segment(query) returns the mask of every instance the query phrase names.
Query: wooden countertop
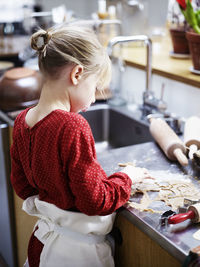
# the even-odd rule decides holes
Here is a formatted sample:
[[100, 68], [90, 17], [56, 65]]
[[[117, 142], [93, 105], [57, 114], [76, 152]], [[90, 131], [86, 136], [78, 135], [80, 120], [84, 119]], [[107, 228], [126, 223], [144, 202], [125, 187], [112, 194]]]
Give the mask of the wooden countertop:
[[[169, 52], [172, 51], [172, 46], [170, 37], [167, 33], [167, 35], [159, 38], [159, 40], [152, 40], [153, 45], [152, 66], [152, 72], [161, 76], [169, 78], [190, 85], [200, 88], [200, 75], [192, 74], [189, 69], [192, 65], [192, 61], [191, 58], [185, 59], [179, 59], [170, 57]], [[135, 67], [141, 69], [145, 69], [146, 61], [146, 48], [139, 46], [127, 47], [123, 48], [122, 55], [123, 59], [126, 61], [127, 65]]]

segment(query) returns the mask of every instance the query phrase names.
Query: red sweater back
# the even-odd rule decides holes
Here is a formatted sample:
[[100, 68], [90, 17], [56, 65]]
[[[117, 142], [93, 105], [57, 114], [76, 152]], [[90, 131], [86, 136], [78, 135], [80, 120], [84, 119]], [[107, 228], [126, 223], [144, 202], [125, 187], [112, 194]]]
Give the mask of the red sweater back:
[[25, 123], [25, 118], [28, 108], [16, 118], [13, 133], [13, 144], [11, 148], [12, 167], [11, 176], [11, 182], [18, 196], [24, 199], [35, 194], [39, 194], [39, 199], [54, 204], [58, 207], [66, 210], [70, 209], [77, 210], [89, 215], [106, 215], [112, 213], [126, 202], [130, 198], [131, 184], [131, 180], [126, 174], [119, 172], [108, 177], [98, 162], [96, 156], [94, 140], [89, 124], [81, 115], [74, 113], [58, 110], [53, 111], [37, 123], [31, 128]]

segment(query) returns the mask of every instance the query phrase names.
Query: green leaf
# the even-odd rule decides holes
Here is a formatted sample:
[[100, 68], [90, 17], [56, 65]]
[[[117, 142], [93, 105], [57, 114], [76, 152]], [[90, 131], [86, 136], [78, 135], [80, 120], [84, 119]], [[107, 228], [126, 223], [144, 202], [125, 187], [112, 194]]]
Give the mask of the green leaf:
[[194, 11], [191, 3], [190, 0], [187, 0], [187, 6], [185, 10], [182, 9], [182, 12], [185, 17], [185, 18], [188, 23], [195, 31], [195, 32], [200, 33], [200, 27], [199, 29], [200, 21], [200, 16], [199, 16], [200, 14], [197, 15], [197, 11], [196, 14]]
[[193, 28], [194, 29], [196, 33], [200, 34], [200, 27], [198, 25], [194, 25]]
[[[200, 27], [200, 12], [196, 12], [195, 14], [198, 27], [199, 25]], [[199, 9], [198, 11], [200, 11]]]

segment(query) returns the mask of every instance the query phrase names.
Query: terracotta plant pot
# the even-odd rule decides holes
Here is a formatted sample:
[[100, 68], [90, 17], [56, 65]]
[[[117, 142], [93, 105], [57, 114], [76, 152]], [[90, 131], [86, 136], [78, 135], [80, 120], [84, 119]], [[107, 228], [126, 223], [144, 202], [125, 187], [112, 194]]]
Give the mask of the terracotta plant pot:
[[192, 32], [187, 32], [186, 35], [189, 45], [190, 52], [192, 57], [193, 66], [195, 70], [200, 70], [200, 34], [199, 34]]
[[41, 74], [37, 71], [31, 69], [20, 67], [22, 68], [14, 68], [5, 72], [0, 81], [0, 109], [6, 111], [10, 111], [28, 107], [33, 105], [37, 103], [39, 98], [43, 82]]
[[171, 28], [170, 31], [171, 38], [173, 47], [173, 52], [179, 54], [188, 54], [190, 53], [189, 49], [189, 45], [186, 36], [186, 32], [182, 29], [175, 28]]

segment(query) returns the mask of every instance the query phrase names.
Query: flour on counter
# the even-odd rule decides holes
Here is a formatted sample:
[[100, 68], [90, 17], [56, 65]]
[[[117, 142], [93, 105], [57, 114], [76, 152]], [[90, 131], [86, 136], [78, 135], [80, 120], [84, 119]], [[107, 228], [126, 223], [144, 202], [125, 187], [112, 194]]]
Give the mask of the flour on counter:
[[[144, 194], [139, 202], [130, 200], [128, 203], [130, 207], [136, 208], [141, 211], [146, 211], [156, 213], [161, 213], [165, 211], [160, 209], [161, 205], [157, 205], [157, 209], [150, 207], [156, 202], [164, 202], [168, 206], [172, 208], [172, 210], [176, 210], [180, 207], [184, 205], [184, 198], [196, 200], [200, 199], [200, 190], [192, 182], [189, 176], [180, 174], [163, 171], [149, 171], [150, 175], [156, 179], [154, 180], [146, 179], [141, 183], [136, 183], [132, 185], [132, 191], [131, 196], [134, 197], [138, 193]], [[152, 192], [156, 192], [153, 195]]]

